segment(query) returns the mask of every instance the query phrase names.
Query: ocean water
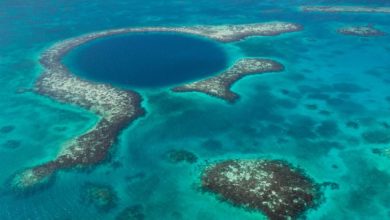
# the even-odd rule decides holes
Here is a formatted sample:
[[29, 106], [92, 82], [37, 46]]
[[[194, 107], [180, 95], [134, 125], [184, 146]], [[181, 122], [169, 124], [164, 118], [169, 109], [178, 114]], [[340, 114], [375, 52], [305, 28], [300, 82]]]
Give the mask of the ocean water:
[[[6, 184], [1, 185], [0, 208], [0, 220], [40, 219], [113, 219], [124, 208], [133, 205], [140, 205], [146, 219], [266, 219], [262, 214], [235, 207], [199, 190], [200, 174], [207, 161], [229, 158], [266, 158], [285, 159], [302, 168], [317, 182], [336, 182], [340, 187], [336, 190], [325, 189], [325, 200], [318, 208], [307, 213], [307, 219], [390, 219], [388, 207], [390, 199], [390, 159], [372, 153], [372, 149], [389, 147], [389, 143], [373, 143], [363, 139], [364, 133], [376, 131], [389, 132], [390, 116], [390, 28], [389, 15], [373, 14], [337, 14], [303, 13], [296, 8], [300, 5], [323, 4], [390, 6], [389, 1], [292, 1], [238, 1], [234, 0], [198, 1], [122, 1], [93, 0], [89, 1], [42, 0], [36, 1], [5, 0], [0, 2], [0, 127], [8, 127], [8, 132], [0, 132], [0, 182], [5, 183], [17, 171], [49, 160], [57, 154], [64, 142], [88, 130], [98, 118], [87, 111], [71, 105], [61, 104], [33, 93], [17, 93], [20, 88], [30, 88], [43, 70], [38, 61], [41, 53], [55, 42], [90, 32], [121, 27], [195, 25], [202, 24], [237, 24], [278, 20], [298, 23], [304, 25], [304, 31], [272, 37], [254, 37], [221, 46], [231, 60], [243, 57], [261, 57], [274, 59], [284, 64], [286, 68], [284, 72], [245, 77], [231, 88], [242, 96], [234, 105], [199, 93], [171, 93], [168, 86], [139, 89], [147, 114], [133, 123], [122, 132], [107, 161], [92, 169], [62, 171], [48, 188], [30, 195], [16, 195], [8, 191]], [[107, 211], [101, 211], [82, 200], [83, 186], [89, 182], [111, 186], [117, 195], [117, 206]], [[365, 38], [337, 34], [336, 29], [343, 26], [371, 24], [389, 34], [382, 37]], [[173, 164], [166, 160], [166, 152], [172, 149], [185, 149], [198, 155], [198, 162]], [[351, 127], [349, 122], [355, 122], [358, 126]]]
[[228, 60], [227, 55], [222, 46], [213, 41], [207, 40], [199, 37], [195, 37], [182, 34], [145, 33], [143, 34], [131, 34], [111, 37], [94, 41], [76, 49], [64, 59], [67, 66], [71, 67], [71, 71], [85, 78], [100, 82], [108, 82], [112, 84], [126, 86], [133, 88], [170, 86], [181, 83], [189, 82], [207, 77], [223, 70], [227, 67]]

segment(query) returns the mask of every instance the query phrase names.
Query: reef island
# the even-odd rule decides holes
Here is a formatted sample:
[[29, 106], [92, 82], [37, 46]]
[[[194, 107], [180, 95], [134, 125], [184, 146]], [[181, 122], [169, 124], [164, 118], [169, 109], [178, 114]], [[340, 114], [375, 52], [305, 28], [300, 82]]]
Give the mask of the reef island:
[[381, 36], [385, 35], [385, 33], [378, 29], [377, 29], [370, 25], [366, 26], [356, 26], [344, 27], [337, 30], [338, 33], [345, 35], [361, 36], [364, 37]]
[[[96, 39], [118, 34], [149, 32], [170, 32], [196, 35], [226, 43], [240, 40], [250, 36], [270, 36], [302, 30], [300, 25], [284, 22], [269, 22], [264, 23], [237, 25], [176, 27], [149, 27], [127, 28], [108, 30], [88, 34], [62, 41], [47, 49], [42, 55], [40, 61], [45, 71], [37, 80], [34, 89], [37, 93], [51, 98], [57, 101], [78, 106], [86, 109], [99, 116], [99, 120], [95, 126], [85, 133], [65, 143], [57, 157], [45, 163], [25, 169], [15, 174], [9, 182], [11, 189], [18, 192], [30, 191], [48, 184], [57, 171], [78, 167], [86, 167], [97, 164], [104, 160], [122, 129], [141, 116], [145, 114], [145, 110], [141, 107], [141, 97], [137, 92], [120, 89], [108, 84], [94, 82], [82, 79], [74, 75], [61, 61], [68, 52], [81, 45]], [[174, 89], [176, 91], [199, 91], [231, 101], [235, 100], [237, 95], [229, 91], [230, 85], [245, 75], [273, 71], [279, 71], [283, 69], [282, 65], [274, 61], [263, 59], [244, 59], [239, 61], [230, 69], [213, 78], [181, 86]]]
[[296, 219], [300, 217], [309, 209], [317, 206], [322, 196], [319, 185], [315, 183], [300, 170], [291, 166], [287, 162], [278, 160], [265, 160], [259, 159], [241, 160], [228, 160], [216, 163], [206, 168], [202, 176], [202, 187], [207, 191], [217, 194], [220, 198], [229, 202], [235, 205], [262, 212], [270, 219], [274, 220], [287, 219]]
[[173, 91], [178, 92], [188, 92], [193, 91], [200, 92], [223, 99], [229, 102], [234, 102], [238, 97], [238, 95], [230, 90], [231, 85], [238, 80], [243, 77], [248, 75], [257, 74], [268, 72], [272, 72], [281, 71], [284, 69], [283, 65], [275, 61], [271, 60], [256, 58], [245, 58], [236, 62], [232, 67], [221, 73], [213, 77], [203, 80], [198, 81], [173, 88]]
[[317, 12], [336, 13], [390, 13], [390, 7], [379, 7], [359, 6], [304, 6], [300, 7], [300, 9], [305, 12]]

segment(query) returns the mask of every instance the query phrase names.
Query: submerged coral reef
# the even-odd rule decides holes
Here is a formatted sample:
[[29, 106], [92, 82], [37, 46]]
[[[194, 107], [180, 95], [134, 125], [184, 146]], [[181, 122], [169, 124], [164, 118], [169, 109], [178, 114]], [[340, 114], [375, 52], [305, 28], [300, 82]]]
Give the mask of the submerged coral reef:
[[295, 219], [303, 214], [306, 210], [317, 206], [322, 194], [319, 185], [315, 183], [300, 170], [293, 167], [284, 161], [276, 160], [268, 160], [255, 159], [251, 160], [228, 160], [217, 163], [210, 166], [204, 171], [202, 178], [202, 187], [206, 190], [218, 194], [221, 198], [234, 204], [263, 212], [267, 216], [271, 219]]
[[186, 162], [191, 164], [197, 162], [198, 158], [195, 154], [189, 151], [185, 150], [177, 150], [173, 149], [175, 150], [170, 150], [166, 152], [166, 157], [169, 162], [174, 163]]
[[110, 210], [116, 206], [118, 202], [118, 198], [114, 189], [110, 186], [102, 184], [91, 183], [87, 183], [82, 187], [81, 192], [81, 200], [86, 203], [89, 204], [93, 205], [95, 207], [100, 211], [105, 212]]
[[140, 205], [133, 205], [127, 207], [119, 213], [115, 219], [118, 220], [141, 220], [145, 219], [145, 215], [143, 209], [144, 208]]
[[386, 144], [390, 143], [390, 132], [384, 129], [375, 129], [373, 130], [369, 130], [365, 131], [362, 133], [362, 137], [365, 142], [369, 144]]
[[373, 151], [372, 152], [375, 154], [379, 155], [384, 156], [390, 159], [390, 148], [385, 148], [381, 149], [379, 148], [375, 148], [371, 150]]

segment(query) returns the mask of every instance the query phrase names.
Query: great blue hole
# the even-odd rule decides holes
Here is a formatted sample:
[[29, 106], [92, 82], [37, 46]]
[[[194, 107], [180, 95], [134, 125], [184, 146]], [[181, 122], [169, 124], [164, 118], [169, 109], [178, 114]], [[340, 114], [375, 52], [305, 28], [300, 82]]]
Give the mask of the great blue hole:
[[81, 77], [90, 80], [109, 83], [116, 85], [129, 87], [160, 87], [189, 82], [212, 75], [226, 68], [228, 58], [226, 52], [221, 44], [208, 39], [190, 35], [167, 33], [138, 33], [102, 38], [85, 44], [73, 50], [64, 58], [63, 62], [69, 67], [72, 72]]

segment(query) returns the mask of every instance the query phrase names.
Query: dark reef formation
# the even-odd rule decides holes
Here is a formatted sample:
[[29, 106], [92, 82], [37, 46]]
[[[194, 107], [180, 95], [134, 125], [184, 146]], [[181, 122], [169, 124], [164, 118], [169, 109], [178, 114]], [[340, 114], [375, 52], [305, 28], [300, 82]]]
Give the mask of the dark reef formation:
[[[100, 119], [95, 126], [85, 133], [65, 143], [57, 157], [45, 163], [24, 170], [15, 174], [11, 186], [14, 191], [26, 191], [49, 180], [59, 170], [94, 165], [105, 159], [110, 148], [117, 138], [121, 130], [146, 112], [141, 106], [141, 98], [138, 93], [113, 87], [109, 84], [97, 83], [81, 79], [75, 76], [61, 63], [61, 59], [71, 50], [83, 44], [96, 39], [118, 34], [148, 32], [166, 32], [190, 34], [197, 35], [223, 42], [237, 41], [249, 36], [269, 36], [298, 31], [302, 29], [300, 25], [284, 22], [269, 22], [264, 23], [237, 25], [204, 26], [182, 27], [148, 27], [115, 29], [92, 33], [62, 41], [52, 46], [42, 54], [40, 62], [44, 68], [44, 72], [38, 79], [35, 85], [34, 91], [39, 94], [50, 97], [60, 102], [71, 104], [84, 108], [98, 115]], [[280, 64], [269, 60], [245, 59], [236, 64], [233, 69], [210, 81], [211, 85], [222, 91], [215, 91], [205, 88], [198, 89], [213, 95], [221, 96], [230, 100], [234, 99], [235, 95], [227, 90], [224, 86], [228, 87], [236, 80], [246, 74], [257, 72], [271, 71], [282, 68]], [[227, 80], [216, 84], [216, 80]], [[202, 81], [196, 85], [205, 85]]]
[[266, 59], [254, 58], [245, 58], [236, 62], [232, 67], [221, 73], [213, 77], [207, 79], [194, 82], [173, 88], [173, 91], [178, 92], [191, 92], [193, 91], [200, 92], [223, 99], [229, 102], [233, 102], [237, 100], [238, 95], [230, 90], [230, 87], [237, 81], [243, 77], [248, 75], [259, 74], [267, 72], [274, 72], [281, 71], [284, 69], [283, 65], [275, 61]]
[[359, 129], [360, 126], [358, 122], [354, 121], [348, 121], [344, 124], [349, 128], [355, 129]]
[[11, 139], [12, 140], [8, 140], [4, 142], [1, 146], [7, 149], [15, 149], [20, 147], [21, 143], [19, 140], [15, 140]]
[[0, 128], [0, 133], [5, 134], [11, 133], [15, 128], [15, 127], [11, 125], [7, 125]]
[[102, 212], [106, 212], [117, 206], [118, 201], [118, 198], [116, 194], [116, 193], [111, 186], [100, 184], [91, 183], [87, 183], [82, 187], [81, 192], [81, 201], [94, 206], [98, 210]]
[[390, 143], [390, 132], [384, 129], [377, 129], [373, 130], [369, 130], [362, 133], [362, 137], [366, 143], [371, 144], [386, 144]]
[[144, 208], [140, 205], [135, 205], [127, 207], [123, 210], [117, 215], [116, 220], [143, 220], [145, 219], [145, 215], [143, 209]]
[[373, 151], [372, 152], [375, 154], [379, 155], [384, 156], [390, 159], [390, 148], [385, 148], [381, 149], [379, 148], [375, 148], [371, 150]]
[[367, 37], [378, 36], [382, 36], [386, 34], [380, 30], [373, 27], [374, 26], [368, 25], [370, 26], [358, 26], [344, 27], [337, 30], [337, 32], [345, 35], [349, 35]]
[[301, 216], [305, 211], [318, 205], [322, 195], [319, 185], [315, 183], [300, 170], [283, 161], [277, 160], [227, 160], [212, 165], [205, 170], [202, 177], [202, 187], [206, 190], [218, 194], [221, 198], [230, 202], [235, 205], [257, 210], [262, 212], [271, 219], [295, 219]]
[[186, 150], [168, 150], [170, 151], [166, 152], [166, 157], [169, 162], [174, 163], [186, 162], [191, 164], [197, 162], [198, 158], [195, 154]]

